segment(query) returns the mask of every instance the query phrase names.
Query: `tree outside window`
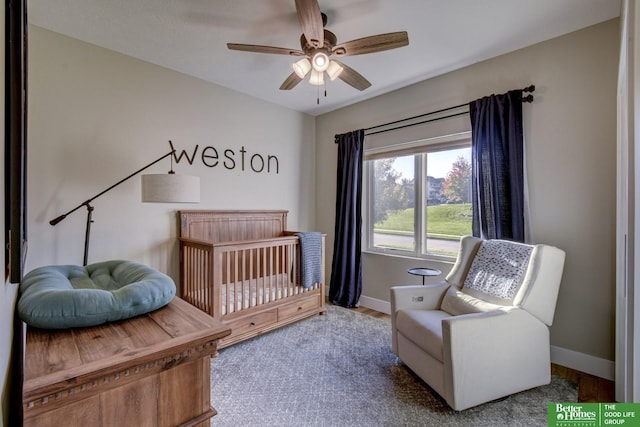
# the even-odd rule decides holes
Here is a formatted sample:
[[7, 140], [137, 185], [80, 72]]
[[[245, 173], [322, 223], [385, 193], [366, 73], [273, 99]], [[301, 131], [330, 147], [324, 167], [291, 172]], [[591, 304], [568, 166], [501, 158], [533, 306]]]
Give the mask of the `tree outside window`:
[[450, 149], [441, 146], [431, 151], [427, 146], [422, 152], [405, 156], [388, 157], [371, 161], [369, 180], [370, 186], [369, 217], [372, 224], [369, 234], [369, 249], [376, 251], [408, 252], [412, 256], [437, 256], [454, 257], [458, 251], [460, 237], [471, 233], [471, 181], [470, 144], [462, 147], [459, 143]]

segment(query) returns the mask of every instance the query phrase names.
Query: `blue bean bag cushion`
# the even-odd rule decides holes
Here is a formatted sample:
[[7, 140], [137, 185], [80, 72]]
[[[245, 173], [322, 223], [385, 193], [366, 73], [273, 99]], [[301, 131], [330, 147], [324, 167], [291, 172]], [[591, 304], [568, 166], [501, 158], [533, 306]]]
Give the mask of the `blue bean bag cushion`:
[[93, 326], [107, 322], [130, 318], [158, 309], [171, 301], [176, 293], [175, 283], [170, 277], [148, 266], [130, 261], [120, 260], [112, 260], [88, 265], [84, 267], [73, 265], [39, 267], [25, 275], [20, 286], [20, 296], [17, 307], [20, 318], [30, 326], [48, 329], [58, 329]]

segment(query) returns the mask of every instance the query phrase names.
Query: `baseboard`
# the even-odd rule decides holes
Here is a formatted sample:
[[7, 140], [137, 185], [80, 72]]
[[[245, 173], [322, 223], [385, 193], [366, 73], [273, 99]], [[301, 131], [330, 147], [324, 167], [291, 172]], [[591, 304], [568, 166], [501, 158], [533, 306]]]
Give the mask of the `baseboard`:
[[563, 366], [585, 373], [609, 380], [615, 381], [615, 363], [616, 362], [556, 346], [551, 346], [551, 359], [552, 363]]
[[369, 297], [362, 295], [359, 300], [359, 305], [376, 311], [390, 315], [391, 311], [390, 302]]
[[[615, 362], [608, 360], [556, 346], [551, 346], [551, 362], [555, 364], [559, 365], [602, 378], [613, 381], [615, 380]], [[391, 314], [390, 302], [366, 296], [361, 296], [359, 302], [361, 306], [387, 314]]]

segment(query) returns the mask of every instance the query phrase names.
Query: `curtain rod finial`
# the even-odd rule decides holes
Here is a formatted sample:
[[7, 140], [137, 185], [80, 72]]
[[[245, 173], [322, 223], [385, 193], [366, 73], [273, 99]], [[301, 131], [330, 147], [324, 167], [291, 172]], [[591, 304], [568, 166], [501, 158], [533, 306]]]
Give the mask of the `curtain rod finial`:
[[535, 85], [531, 84], [533, 85], [528, 86], [523, 89], [524, 92], [534, 92], [535, 90]]

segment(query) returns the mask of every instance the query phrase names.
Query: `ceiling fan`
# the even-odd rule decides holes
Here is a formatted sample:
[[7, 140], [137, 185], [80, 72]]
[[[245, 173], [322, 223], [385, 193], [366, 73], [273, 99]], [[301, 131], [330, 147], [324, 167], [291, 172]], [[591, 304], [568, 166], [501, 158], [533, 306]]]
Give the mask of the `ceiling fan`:
[[340, 61], [330, 58], [333, 54], [338, 57], [371, 53], [398, 48], [409, 44], [407, 31], [380, 34], [366, 37], [338, 44], [336, 35], [324, 28], [327, 21], [327, 16], [321, 12], [317, 0], [295, 0], [296, 9], [303, 33], [300, 37], [301, 49], [293, 49], [269, 46], [231, 43], [227, 43], [228, 49], [242, 51], [297, 56], [304, 57], [293, 64], [293, 71], [280, 86], [280, 90], [291, 90], [310, 73], [309, 82], [314, 85], [324, 85], [324, 72], [332, 80], [339, 78], [351, 86], [361, 91], [371, 86], [370, 82], [356, 71]]

